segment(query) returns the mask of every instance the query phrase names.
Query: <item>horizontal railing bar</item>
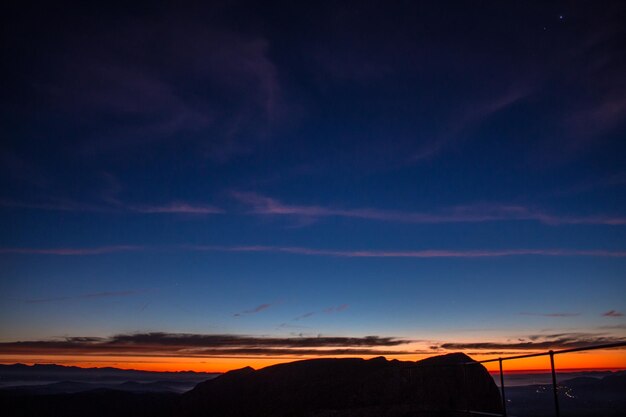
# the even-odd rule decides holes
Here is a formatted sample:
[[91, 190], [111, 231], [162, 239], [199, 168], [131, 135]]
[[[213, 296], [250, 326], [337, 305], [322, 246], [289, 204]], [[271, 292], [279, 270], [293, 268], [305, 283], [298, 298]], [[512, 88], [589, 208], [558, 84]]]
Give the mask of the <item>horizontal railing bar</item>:
[[[426, 412], [431, 413], [435, 412], [440, 413], [452, 413], [466, 415], [476, 415], [483, 416], [500, 417], [504, 417], [505, 415], [501, 413], [493, 413], [480, 411], [470, 410], [443, 409], [420, 409], [415, 411], [419, 413]], [[514, 416], [508, 415], [505, 417], [516, 417]]]

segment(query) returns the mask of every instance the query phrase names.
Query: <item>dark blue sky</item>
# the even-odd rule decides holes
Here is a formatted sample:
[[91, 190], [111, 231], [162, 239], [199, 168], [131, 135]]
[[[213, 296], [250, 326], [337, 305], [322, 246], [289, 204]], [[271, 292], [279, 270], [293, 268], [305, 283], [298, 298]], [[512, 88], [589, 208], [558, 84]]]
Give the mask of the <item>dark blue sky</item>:
[[[233, 1], [174, 8], [163, 5], [3, 6], [0, 183], [0, 342], [0, 359], [8, 361], [12, 342], [155, 332], [207, 335], [396, 337], [411, 341], [408, 352], [440, 351], [444, 343], [494, 342], [515, 350], [519, 341], [560, 345], [614, 340], [624, 336], [626, 304], [626, 41], [626, 8], [622, 2], [316, 2], [252, 3]], [[369, 342], [361, 345], [375, 350], [387, 345]]]

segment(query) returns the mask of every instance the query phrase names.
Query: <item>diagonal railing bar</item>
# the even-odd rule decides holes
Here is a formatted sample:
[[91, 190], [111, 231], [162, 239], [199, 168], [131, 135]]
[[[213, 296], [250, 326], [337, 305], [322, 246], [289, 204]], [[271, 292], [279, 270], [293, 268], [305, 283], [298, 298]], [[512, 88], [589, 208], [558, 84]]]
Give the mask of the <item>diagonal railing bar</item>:
[[545, 352], [528, 354], [512, 356], [500, 358], [494, 358], [485, 360], [468, 362], [466, 364], [481, 363], [496, 362], [500, 360], [504, 361], [509, 360], [526, 358], [542, 356], [546, 356], [550, 355], [550, 352], [553, 352], [554, 355], [559, 354], [570, 353], [582, 351], [616, 348], [617, 347], [626, 347], [626, 341], [613, 343], [597, 345], [565, 349], [553, 351], [546, 351]]

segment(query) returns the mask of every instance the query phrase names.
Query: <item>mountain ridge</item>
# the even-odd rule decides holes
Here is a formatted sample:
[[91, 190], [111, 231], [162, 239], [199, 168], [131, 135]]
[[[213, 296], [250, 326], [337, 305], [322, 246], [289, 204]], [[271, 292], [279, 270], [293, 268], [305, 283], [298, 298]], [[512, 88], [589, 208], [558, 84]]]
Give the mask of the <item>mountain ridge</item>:
[[485, 368], [464, 354], [457, 353], [430, 358], [416, 362], [390, 360], [380, 357], [367, 360], [359, 358], [329, 358], [305, 360], [274, 365], [257, 370], [248, 367], [228, 372], [216, 378], [199, 384], [192, 390], [184, 394], [181, 399], [179, 415], [187, 417], [197, 417], [209, 415], [213, 417], [241, 416], [254, 417], [309, 416], [328, 415], [381, 415], [390, 416], [401, 415], [409, 410], [464, 410], [469, 408], [486, 412], [501, 412], [501, 403], [499, 390]]
[[189, 370], [171, 371], [152, 371], [111, 367], [82, 367], [71, 365], [62, 365], [51, 363], [36, 363], [31, 365], [20, 363], [16, 363], [12, 364], [0, 364], [0, 372], [14, 370], [43, 370], [58, 371], [62, 370], [69, 371], [122, 371], [127, 372], [150, 373], [170, 374], [211, 375], [218, 375], [222, 373], [218, 372], [206, 372]]

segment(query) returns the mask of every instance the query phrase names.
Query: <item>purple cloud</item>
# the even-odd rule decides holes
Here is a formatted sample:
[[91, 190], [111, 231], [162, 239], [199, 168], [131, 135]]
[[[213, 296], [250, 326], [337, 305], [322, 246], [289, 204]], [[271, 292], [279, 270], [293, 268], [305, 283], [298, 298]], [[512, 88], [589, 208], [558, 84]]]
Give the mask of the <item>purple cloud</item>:
[[187, 202], [174, 202], [163, 204], [128, 204], [112, 198], [108, 198], [105, 204], [82, 203], [66, 200], [54, 200], [47, 202], [39, 203], [9, 200], [0, 201], [0, 206], [15, 208], [23, 208], [53, 211], [88, 212], [124, 212], [148, 214], [185, 214], [198, 215], [219, 214], [225, 211], [212, 205], [194, 204]]
[[592, 250], [560, 249], [515, 249], [493, 250], [428, 250], [406, 251], [362, 250], [332, 250], [301, 247], [257, 246], [236, 246], [232, 247], [216, 246], [186, 246], [188, 250], [238, 252], [257, 252], [284, 253], [313, 256], [324, 256], [354, 258], [480, 258], [522, 256], [555, 256], [559, 257], [572, 256], [613, 257], [626, 257], [626, 251]]
[[626, 217], [598, 215], [592, 216], [559, 216], [523, 206], [500, 204], [482, 204], [459, 206], [431, 213], [398, 211], [367, 208], [346, 209], [312, 205], [291, 205], [283, 203], [276, 199], [254, 193], [244, 192], [232, 192], [233, 197], [239, 201], [251, 207], [251, 213], [259, 215], [282, 216], [290, 216], [307, 219], [316, 219], [326, 217], [340, 217], [393, 222], [433, 224], [444, 223], [471, 223], [497, 221], [522, 220], [532, 220], [551, 225], [568, 224], [589, 224], [622, 225], [626, 224]]
[[602, 314], [602, 316], [607, 317], [623, 317], [624, 315], [624, 314], [618, 311], [614, 310], [610, 310]]
[[556, 249], [543, 249], [445, 250], [351, 250], [319, 249], [303, 247], [251, 245], [249, 246], [188, 245], [150, 246], [119, 245], [87, 248], [0, 248], [0, 254], [78, 256], [140, 251], [190, 251], [248, 253], [280, 253], [310, 256], [321, 256], [353, 258], [483, 258], [521, 256], [539, 256], [562, 257], [578, 256], [619, 258], [626, 257], [626, 251], [614, 250]]
[[207, 214], [216, 214], [223, 213], [223, 210], [213, 206], [207, 205], [195, 205], [183, 202], [176, 202], [164, 205], [159, 205], [127, 206], [128, 210], [140, 213], [159, 214], [198, 214], [202, 215]]
[[[279, 124], [288, 108], [285, 104], [277, 69], [269, 54], [270, 45], [263, 36], [246, 34], [211, 25], [207, 26], [202, 20], [181, 22], [174, 19], [167, 22], [167, 36], [162, 36], [164, 28], [153, 20], [138, 18], [131, 23], [121, 22], [113, 32], [110, 27], [96, 28], [88, 37], [67, 41], [61, 38], [50, 44], [51, 52], [57, 58], [49, 62], [48, 80], [32, 80], [39, 92], [64, 115], [75, 115], [83, 118], [109, 116], [125, 122], [105, 125], [95, 133], [83, 136], [72, 150], [76, 154], [112, 152], [122, 149], [138, 151], [155, 142], [184, 141], [195, 147], [199, 156], [223, 161], [235, 154], [249, 151], [254, 141], [267, 136], [268, 126]], [[212, 94], [191, 94], [199, 84], [211, 90]], [[171, 62], [176, 62], [180, 77], [171, 77]], [[68, 68], [82, 68], [74, 77], [65, 77]], [[153, 50], [157, 50], [168, 60], [154, 60]], [[96, 52], [92, 46], [96, 43], [100, 46]], [[257, 135], [245, 134], [254, 131]]]
[[143, 251], [149, 248], [143, 246], [121, 245], [115, 246], [107, 246], [88, 248], [0, 248], [0, 254], [42, 255], [75, 256], [76, 256], [110, 254], [108, 253], [130, 252]]

